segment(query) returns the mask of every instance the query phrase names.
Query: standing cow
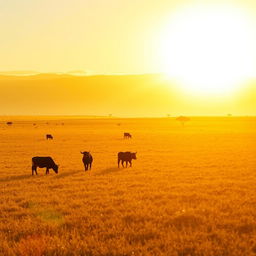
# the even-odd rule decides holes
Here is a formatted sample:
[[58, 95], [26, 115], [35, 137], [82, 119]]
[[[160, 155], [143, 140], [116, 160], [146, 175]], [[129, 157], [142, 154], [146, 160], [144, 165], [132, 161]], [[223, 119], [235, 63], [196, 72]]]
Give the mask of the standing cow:
[[51, 134], [46, 134], [46, 139], [48, 139], [46, 140], [51, 139], [52, 141], [53, 137]]
[[128, 164], [129, 161], [129, 163], [131, 168], [132, 164], [132, 159], [135, 159], [136, 161], [137, 157], [136, 158], [137, 151], [136, 153], [128, 152], [119, 152], [118, 155], [118, 167], [119, 169], [120, 160], [122, 163], [123, 168], [124, 166], [124, 162], [126, 162], [126, 168]]
[[124, 135], [124, 139], [131, 139], [132, 137], [133, 136], [129, 133], [125, 132]]
[[33, 157], [32, 160], [32, 174], [33, 176], [35, 171], [36, 175], [38, 174], [37, 171], [37, 167], [42, 168], [46, 168], [46, 174], [49, 174], [49, 169], [53, 169], [57, 175], [58, 171], [58, 164], [57, 166], [51, 157]]
[[83, 156], [82, 160], [84, 164], [85, 170], [86, 172], [89, 168], [90, 170], [92, 165], [93, 159], [93, 158], [91, 154], [90, 153], [90, 152], [85, 151], [80, 153], [84, 155]]

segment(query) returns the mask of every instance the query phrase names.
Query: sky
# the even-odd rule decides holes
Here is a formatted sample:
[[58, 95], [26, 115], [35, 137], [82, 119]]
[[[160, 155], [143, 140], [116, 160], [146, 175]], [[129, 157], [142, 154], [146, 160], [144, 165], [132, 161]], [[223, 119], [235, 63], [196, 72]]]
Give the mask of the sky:
[[159, 62], [159, 32], [178, 9], [189, 4], [212, 2], [228, 3], [246, 8], [252, 13], [256, 15], [256, 1], [243, 0], [223, 1], [171, 0], [163, 0], [159, 1], [151, 0], [54, 0], [0, 0], [0, 31], [1, 35], [0, 60], [0, 71], [33, 70], [41, 72], [64, 72], [78, 70], [95, 73], [123, 73], [127, 74], [150, 73], [163, 72], [163, 64]]
[[[1, 115], [9, 114], [30, 115], [56, 114], [103, 115], [111, 113], [121, 116], [163, 116], [168, 113], [176, 115], [182, 114], [191, 115], [225, 115], [230, 112], [239, 115], [256, 115], [256, 92], [255, 88], [256, 74], [256, 1], [250, 0], [95, 0], [0, 0], [0, 33], [1, 37], [0, 58], [0, 82], [1, 94], [0, 99]], [[157, 81], [150, 76], [133, 78], [125, 76], [120, 80], [114, 77], [73, 80], [66, 77], [54, 78], [45, 76], [12, 79], [6, 78], [5, 75], [17, 75], [32, 74], [35, 73], [60, 73], [98, 75], [162, 74]], [[37, 90], [43, 92], [44, 97], [38, 97]], [[122, 91], [124, 91], [127, 100], [123, 100]], [[100, 97], [103, 90], [106, 98]], [[85, 98], [89, 94], [91, 100]], [[29, 104], [33, 102], [34, 108]]]

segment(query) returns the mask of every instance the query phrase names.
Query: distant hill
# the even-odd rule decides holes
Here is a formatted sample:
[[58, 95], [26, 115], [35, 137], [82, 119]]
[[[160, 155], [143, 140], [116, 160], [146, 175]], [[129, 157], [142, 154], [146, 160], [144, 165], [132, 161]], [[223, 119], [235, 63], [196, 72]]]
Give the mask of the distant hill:
[[111, 114], [115, 116], [166, 116], [168, 113], [170, 116], [181, 115], [226, 115], [226, 113], [231, 113], [235, 115], [255, 115], [256, 93], [254, 82], [238, 96], [234, 96], [226, 98], [200, 99], [185, 94], [178, 90], [176, 86], [159, 74], [131, 75], [106, 75], [84, 76], [75, 76], [71, 74], [57, 74], [53, 73], [45, 74], [21, 75], [13, 75], [6, 73], [0, 76], [0, 115], [97, 115], [99, 116]]
[[26, 76], [33, 75], [41, 73], [40, 72], [29, 70], [20, 70], [18, 71], [3, 71], [1, 72], [0, 70], [0, 75], [3, 76]]

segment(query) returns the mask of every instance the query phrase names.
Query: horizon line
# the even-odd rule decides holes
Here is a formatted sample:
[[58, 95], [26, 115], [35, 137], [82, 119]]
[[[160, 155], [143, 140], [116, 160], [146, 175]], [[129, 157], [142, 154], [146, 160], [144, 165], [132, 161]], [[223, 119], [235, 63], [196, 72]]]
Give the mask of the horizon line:
[[182, 116], [191, 117], [230, 117], [228, 118], [237, 117], [256, 117], [256, 114], [250, 115], [251, 114], [237, 115], [230, 114], [222, 115], [183, 115], [185, 114], [179, 115], [173, 115], [167, 116], [169, 115], [161, 116], [127, 116], [99, 115], [86, 115], [70, 114], [65, 114], [55, 115], [57, 114], [49, 115], [43, 114], [35, 115], [31, 114], [27, 115], [23, 114], [22, 115], [16, 114], [11, 115], [5, 114], [0, 114], [0, 118], [15, 117], [76, 117], [103, 118], [113, 119], [118, 118], [116, 119], [127, 118], [166, 118], [166, 119], [170, 118], [174, 118]]

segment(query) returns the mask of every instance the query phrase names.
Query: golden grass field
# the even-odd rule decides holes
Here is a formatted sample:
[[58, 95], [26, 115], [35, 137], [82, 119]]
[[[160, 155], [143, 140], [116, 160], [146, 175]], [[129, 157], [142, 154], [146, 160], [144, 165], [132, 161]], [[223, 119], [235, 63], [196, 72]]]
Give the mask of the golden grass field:
[[[191, 117], [191, 121], [183, 127], [175, 118], [143, 119], [90, 118], [84, 119], [58, 118], [30, 120], [29, 118], [13, 120], [13, 126], [7, 126], [2, 118], [0, 127], [0, 255], [34, 255], [106, 255], [151, 255], [190, 256], [200, 255], [215, 256], [245, 256], [256, 255], [256, 118], [250, 117]], [[50, 175], [45, 176], [45, 169], [38, 169], [39, 176], [31, 176], [31, 160], [32, 156], [51, 156], [59, 166], [59, 175], [50, 170]], [[137, 151], [137, 160], [133, 161], [133, 168], [117, 168], [117, 155], [118, 151]], [[90, 151], [94, 158], [92, 171], [84, 172], [81, 151]], [[130, 132], [133, 136], [132, 140], [123, 140], [123, 132]], [[54, 140], [46, 142], [45, 133], [52, 133]]]

